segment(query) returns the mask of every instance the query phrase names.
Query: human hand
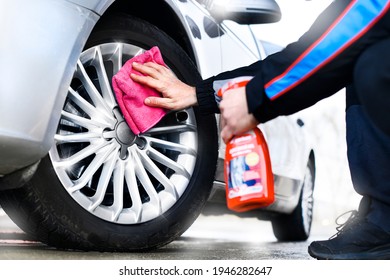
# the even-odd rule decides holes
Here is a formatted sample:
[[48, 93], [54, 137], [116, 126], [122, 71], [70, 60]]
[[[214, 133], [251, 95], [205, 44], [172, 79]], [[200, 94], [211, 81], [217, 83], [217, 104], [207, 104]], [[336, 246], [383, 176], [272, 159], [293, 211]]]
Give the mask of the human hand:
[[154, 107], [159, 107], [171, 110], [181, 110], [192, 106], [197, 105], [197, 100], [195, 87], [190, 86], [184, 83], [177, 78], [172, 71], [164, 66], [151, 62], [144, 63], [146, 64], [133, 63], [133, 68], [146, 76], [131, 74], [131, 78], [136, 82], [140, 83], [155, 89], [161, 93], [163, 97], [149, 97], [145, 99], [144, 103], [149, 106]]
[[255, 118], [253, 115], [248, 113], [248, 109], [245, 90], [245, 87], [241, 87], [226, 91], [223, 95], [222, 101], [220, 102], [221, 120], [221, 128], [222, 126], [221, 135], [223, 140], [226, 144], [234, 135], [238, 135], [251, 129], [257, 126], [259, 122]]

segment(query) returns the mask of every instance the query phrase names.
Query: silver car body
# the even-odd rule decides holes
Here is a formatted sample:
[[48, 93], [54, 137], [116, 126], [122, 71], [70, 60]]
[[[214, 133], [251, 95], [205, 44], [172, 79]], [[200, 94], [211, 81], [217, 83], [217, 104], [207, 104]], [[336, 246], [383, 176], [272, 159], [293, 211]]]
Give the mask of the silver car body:
[[[11, 1], [0, 0], [0, 116], [0, 176], [6, 175], [34, 164], [47, 154], [53, 143], [53, 138], [71, 79], [79, 56], [87, 39], [95, 24], [115, 1], [111, 0], [55, 0], [15, 0]], [[194, 60], [203, 78], [252, 63], [267, 56], [270, 51], [254, 34], [250, 25], [240, 25], [230, 21], [220, 22], [217, 36], [211, 36], [207, 32], [207, 27], [203, 26], [208, 20], [213, 21], [208, 11], [196, 1], [162, 0], [168, 5], [184, 30], [192, 51]], [[310, 143], [303, 127], [297, 125], [297, 116], [277, 118], [261, 126], [269, 145], [276, 187], [276, 194], [279, 199], [292, 199], [291, 208], [287, 207], [283, 212], [292, 212], [300, 195], [298, 189], [301, 183], [311, 150]], [[216, 176], [215, 187], [222, 186], [222, 168]], [[220, 146], [220, 162], [224, 157], [224, 144]], [[292, 187], [281, 190], [279, 186], [288, 184]], [[277, 203], [271, 207], [278, 207]]]
[[0, 62], [0, 174], [5, 175], [34, 163], [47, 154], [51, 146], [62, 108], [77, 60], [88, 36], [99, 18], [95, 12], [73, 2], [63, 1], [39, 0], [35, 1], [19, 0], [14, 1], [0, 0]]

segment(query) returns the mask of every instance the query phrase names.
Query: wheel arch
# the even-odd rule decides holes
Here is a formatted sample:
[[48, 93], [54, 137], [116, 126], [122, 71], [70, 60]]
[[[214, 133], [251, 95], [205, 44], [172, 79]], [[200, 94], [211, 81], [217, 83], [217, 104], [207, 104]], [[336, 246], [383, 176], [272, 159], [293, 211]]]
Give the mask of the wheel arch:
[[[190, 58], [196, 64], [195, 54], [190, 42], [189, 35], [185, 29], [183, 23], [182, 23], [178, 14], [172, 7], [174, 4], [172, 0], [164, 1], [133, 1], [130, 6], [128, 0], [116, 0], [104, 13], [101, 17], [101, 19], [112, 16], [113, 14], [122, 13], [137, 17], [141, 19], [149, 22], [165, 32], [180, 45]], [[153, 5], [153, 9], [149, 9], [151, 5]], [[163, 13], [164, 17], [161, 16]]]

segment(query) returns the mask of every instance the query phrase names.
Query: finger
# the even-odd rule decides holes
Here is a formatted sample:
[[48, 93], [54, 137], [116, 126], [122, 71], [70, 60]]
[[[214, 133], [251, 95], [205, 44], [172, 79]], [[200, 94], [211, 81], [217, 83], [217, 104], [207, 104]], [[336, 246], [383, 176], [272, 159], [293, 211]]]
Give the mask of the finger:
[[225, 136], [226, 132], [225, 125], [226, 127], [226, 122], [224, 118], [223, 119], [222, 114], [220, 120], [221, 133], [221, 137], [225, 144], [229, 141], [224, 139], [227, 137]]
[[163, 65], [155, 63], [156, 62], [147, 62], [143, 64], [143, 65], [151, 68], [161, 73], [165, 73], [167, 71], [171, 71], [168, 68]]
[[136, 62], [133, 62], [132, 66], [134, 70], [139, 71], [139, 72], [152, 77], [155, 78], [159, 75], [159, 71], [156, 70], [156, 69], [145, 64], [141, 64]]
[[161, 79], [163, 77], [167, 77], [172, 75], [172, 74], [171, 70], [163, 65], [158, 64], [154, 62], [146, 62], [140, 66], [139, 62], [136, 66], [138, 68], [133, 68], [137, 70], [139, 68], [142, 73], [149, 75], [157, 79]]
[[230, 129], [226, 126], [222, 129], [221, 134], [221, 136], [225, 144], [227, 144], [233, 136], [234, 135]]
[[136, 82], [149, 86], [155, 87], [156, 85], [156, 80], [148, 76], [136, 75], [138, 74], [131, 73], [130, 76], [131, 79]]
[[163, 108], [171, 110], [173, 107], [171, 99], [167, 98], [159, 97], [149, 97], [145, 99], [144, 102], [147, 106]]
[[135, 74], [131, 73], [133, 74], [130, 74], [130, 78], [135, 82], [139, 83], [154, 89], [161, 93], [161, 95], [164, 90], [164, 83], [151, 77], [147, 76], [143, 76]]

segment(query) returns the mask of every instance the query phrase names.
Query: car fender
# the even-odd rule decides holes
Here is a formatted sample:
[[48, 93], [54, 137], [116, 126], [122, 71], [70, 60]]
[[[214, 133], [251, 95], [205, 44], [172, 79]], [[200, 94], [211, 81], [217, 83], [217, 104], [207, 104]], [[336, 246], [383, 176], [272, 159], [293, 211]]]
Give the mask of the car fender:
[[73, 3], [88, 10], [92, 11], [101, 16], [115, 0], [103, 0], [105, 1], [99, 0], [65, 0], [71, 3]]
[[0, 47], [0, 108], [0, 175], [4, 175], [32, 164], [47, 154], [53, 143], [53, 139], [70, 81], [73, 75], [76, 63], [86, 40], [99, 17], [96, 13], [83, 7], [67, 1], [38, 0], [34, 1], [13, 0], [0, 2], [0, 25], [10, 27], [0, 29], [0, 36], [2, 40]]

